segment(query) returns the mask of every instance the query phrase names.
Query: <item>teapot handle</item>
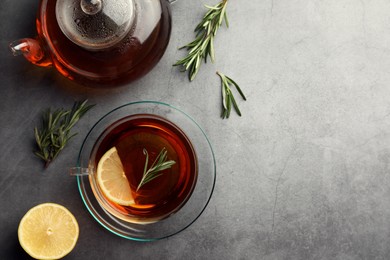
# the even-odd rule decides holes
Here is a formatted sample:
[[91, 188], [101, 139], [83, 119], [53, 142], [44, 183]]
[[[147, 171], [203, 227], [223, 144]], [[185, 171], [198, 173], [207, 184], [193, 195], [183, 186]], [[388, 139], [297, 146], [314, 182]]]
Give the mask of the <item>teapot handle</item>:
[[52, 65], [52, 61], [45, 52], [42, 46], [43, 46], [41, 42], [35, 39], [26, 38], [22, 38], [24, 39], [17, 40], [9, 44], [9, 47], [14, 56], [22, 55], [30, 62], [36, 65], [43, 67], [47, 67]]

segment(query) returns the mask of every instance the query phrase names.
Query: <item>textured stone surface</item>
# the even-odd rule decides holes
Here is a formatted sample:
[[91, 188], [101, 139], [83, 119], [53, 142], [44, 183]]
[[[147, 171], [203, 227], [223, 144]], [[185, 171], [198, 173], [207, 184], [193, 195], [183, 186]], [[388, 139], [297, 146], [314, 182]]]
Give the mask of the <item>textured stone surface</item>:
[[[34, 67], [21, 58], [12, 57], [6, 46], [14, 39], [35, 36], [34, 18], [39, 1], [21, 0], [17, 1], [1, 0], [0, 5], [0, 126], [1, 149], [0, 160], [0, 192], [1, 202], [0, 223], [0, 259], [28, 259], [18, 244], [16, 232], [20, 219], [27, 210], [36, 204], [49, 201], [63, 204], [75, 214], [81, 226], [79, 242], [67, 259], [312, 259], [390, 259], [390, 146], [390, 2], [382, 0], [355, 0], [229, 1], [230, 29], [222, 28], [216, 38], [216, 63], [203, 65], [195, 82], [189, 83], [185, 75], [170, 65], [186, 54], [176, 49], [194, 38], [192, 31], [204, 12], [203, 3], [213, 4], [218, 1], [178, 0], [172, 7], [174, 26], [170, 43], [166, 53], [155, 69], [143, 79], [123, 88], [97, 91], [73, 86], [53, 71]], [[116, 106], [137, 100], [157, 100], [173, 104], [190, 114], [204, 129], [214, 147], [217, 163], [217, 183], [212, 200], [202, 216], [186, 230], [170, 238], [151, 243], [138, 243], [119, 238], [106, 231], [89, 215], [79, 196], [75, 180], [66, 175], [67, 167], [74, 165], [82, 139], [97, 119]], [[43, 170], [40, 162], [32, 155], [33, 128], [39, 121], [41, 111], [48, 107], [68, 107], [76, 100], [87, 98], [97, 106], [76, 126], [79, 133], [50, 168]], [[234, 112], [229, 120], [219, 119], [221, 103], [219, 80], [215, 73], [216, 69], [231, 76], [240, 84], [248, 99], [245, 103], [237, 97], [243, 115], [240, 119]]]

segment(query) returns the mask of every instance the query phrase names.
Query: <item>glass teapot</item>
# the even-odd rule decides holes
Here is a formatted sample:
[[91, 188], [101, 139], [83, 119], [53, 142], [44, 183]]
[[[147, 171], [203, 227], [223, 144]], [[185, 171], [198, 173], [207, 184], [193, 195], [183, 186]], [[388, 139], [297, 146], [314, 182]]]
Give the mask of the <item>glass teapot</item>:
[[169, 42], [171, 30], [171, 18], [170, 3], [177, 0], [41, 0], [36, 21], [38, 36], [34, 39], [26, 38], [15, 41], [10, 44], [10, 48], [14, 55], [22, 55], [33, 64], [44, 67], [54, 66], [62, 75], [73, 81], [90, 86], [113, 86], [130, 82], [141, 77], [150, 71], [158, 62], [163, 55]]

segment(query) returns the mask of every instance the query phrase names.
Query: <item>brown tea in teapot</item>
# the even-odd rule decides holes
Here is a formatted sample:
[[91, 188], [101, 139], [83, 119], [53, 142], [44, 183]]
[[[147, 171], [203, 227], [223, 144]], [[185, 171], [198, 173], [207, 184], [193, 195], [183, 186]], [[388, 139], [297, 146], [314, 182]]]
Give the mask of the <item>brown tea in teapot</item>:
[[[98, 85], [116, 85], [132, 81], [144, 75], [154, 67], [163, 55], [168, 44], [171, 30], [171, 18], [169, 1], [163, 0], [123, 0], [119, 1], [111, 0], [42, 0], [40, 4], [40, 11], [37, 18], [38, 39], [23, 39], [18, 41], [18, 45], [10, 46], [14, 53], [21, 52], [30, 62], [42, 66], [54, 65], [61, 74], [72, 80], [93, 86]], [[94, 3], [99, 2], [104, 8], [95, 14], [85, 14], [80, 6], [80, 2]], [[128, 5], [124, 9], [119, 2]]]

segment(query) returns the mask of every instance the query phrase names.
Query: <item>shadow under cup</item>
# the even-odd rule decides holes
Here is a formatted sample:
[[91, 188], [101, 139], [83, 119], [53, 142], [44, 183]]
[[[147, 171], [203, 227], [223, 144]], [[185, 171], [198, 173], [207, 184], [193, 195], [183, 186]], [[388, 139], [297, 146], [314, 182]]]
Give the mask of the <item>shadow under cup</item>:
[[[211, 145], [203, 129], [188, 115], [182, 111], [166, 103], [151, 101], [142, 101], [125, 104], [112, 110], [98, 120], [87, 134], [81, 146], [77, 162], [76, 169], [80, 169], [79, 173], [85, 169], [93, 172], [101, 156], [111, 147], [116, 146], [121, 161], [128, 161], [116, 145], [122, 141], [115, 138], [128, 138], [126, 134], [130, 132], [129, 136], [133, 134], [129, 129], [139, 129], [132, 123], [141, 124], [145, 117], [153, 121], [151, 125], [159, 125], [154, 131], [164, 131], [169, 133], [163, 138], [153, 142], [153, 136], [161, 135], [148, 132], [139, 136], [142, 146], [131, 149], [129, 154], [135, 152], [129, 157], [138, 156], [136, 160], [140, 162], [138, 166], [143, 168], [135, 171], [142, 175], [146, 158], [141, 149], [146, 148], [150, 156], [149, 164], [153, 160], [153, 156], [163, 148], [167, 150], [168, 160], [174, 159], [176, 162], [169, 171], [160, 176], [141, 187], [137, 195], [149, 197], [150, 201], [139, 201], [140, 204], [155, 205], [150, 211], [134, 207], [130, 209], [119, 208], [108, 201], [100, 190], [93, 173], [92, 175], [77, 175], [77, 183], [80, 194], [86, 208], [95, 220], [108, 231], [123, 238], [138, 241], [153, 241], [171, 236], [184, 230], [191, 225], [202, 215], [210, 200], [214, 190], [216, 178], [216, 166], [214, 153]], [[132, 190], [138, 184], [140, 176], [131, 174], [127, 176]], [[161, 197], [147, 192], [155, 189]], [[179, 136], [171, 140], [169, 136]], [[186, 169], [183, 173], [180, 169]]]
[[[114, 216], [126, 222], [141, 224], [150, 224], [168, 217], [179, 210], [187, 201], [191, 195], [196, 184], [198, 172], [196, 153], [189, 139], [178, 126], [162, 117], [151, 114], [135, 114], [119, 119], [104, 130], [95, 143], [91, 153], [89, 167], [94, 172], [89, 177], [91, 187], [96, 199], [105, 210]], [[106, 197], [97, 179], [97, 170], [99, 161], [112, 146], [116, 148], [129, 184], [134, 201], [132, 205], [125, 206], [114, 202]], [[137, 190], [139, 184], [143, 176], [146, 158], [143, 152], [144, 148], [148, 151], [149, 159], [148, 168], [155, 161], [158, 154], [163, 148], [167, 153], [167, 159], [176, 161], [172, 167], [161, 172], [160, 176], [147, 183]]]

